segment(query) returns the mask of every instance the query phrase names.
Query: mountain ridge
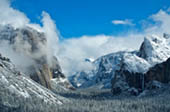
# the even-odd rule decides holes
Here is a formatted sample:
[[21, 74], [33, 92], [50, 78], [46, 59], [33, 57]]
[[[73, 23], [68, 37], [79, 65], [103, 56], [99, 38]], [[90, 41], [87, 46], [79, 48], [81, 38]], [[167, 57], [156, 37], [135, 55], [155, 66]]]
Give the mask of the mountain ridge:
[[145, 73], [152, 67], [159, 63], [166, 61], [170, 56], [170, 36], [167, 34], [163, 34], [163, 36], [159, 37], [155, 35], [153, 35], [145, 37], [143, 42], [141, 45], [140, 49], [137, 51], [127, 52], [129, 51], [123, 51], [109, 54], [101, 57], [95, 60], [93, 63], [95, 66], [93, 70], [89, 71], [83, 71], [76, 74], [70, 77], [70, 80], [75, 87], [80, 88], [96, 87], [101, 88], [112, 88], [111, 79], [113, 79], [115, 75], [115, 71], [116, 72], [122, 69], [126, 70], [131, 73], [140, 73], [144, 74]]

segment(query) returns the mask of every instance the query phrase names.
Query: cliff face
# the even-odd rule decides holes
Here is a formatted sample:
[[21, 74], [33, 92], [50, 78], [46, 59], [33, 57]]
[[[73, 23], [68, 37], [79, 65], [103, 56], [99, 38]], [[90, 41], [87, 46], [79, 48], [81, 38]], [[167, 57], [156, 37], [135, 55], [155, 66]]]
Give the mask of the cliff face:
[[39, 68], [41, 69], [34, 68], [36, 69], [36, 72], [32, 75], [29, 77], [31, 78], [35, 81], [48, 88], [48, 89], [52, 89], [51, 88], [50, 80], [52, 79], [52, 74], [50, 70], [47, 65], [43, 64], [45, 65], [41, 65], [43, 66]]
[[[116, 71], [115, 74], [115, 78], [114, 76], [111, 82], [112, 82], [112, 91], [113, 93], [117, 93], [118, 90], [120, 92], [127, 91], [131, 88], [133, 88], [137, 89], [138, 92], [140, 92], [144, 90], [148, 87], [152, 85], [152, 82], [157, 81], [161, 83], [167, 83], [170, 81], [170, 77], [169, 72], [170, 74], [169, 67], [170, 67], [169, 63], [170, 59], [167, 59], [170, 57], [169, 52], [170, 54], [170, 45], [169, 47], [170, 40], [169, 35], [165, 34], [164, 33], [163, 37], [153, 36], [145, 38], [143, 42], [137, 55], [145, 60], [146, 60], [146, 62], [150, 64], [150, 67], [143, 72], [138, 71], [134, 72], [135, 71], [129, 71], [131, 70], [126, 68], [127, 64], [125, 62], [121, 67], [121, 69]], [[121, 83], [122, 81], [123, 83], [123, 84]], [[126, 60], [128, 59], [123, 59]]]
[[170, 57], [168, 60], [162, 63], [158, 64], [151, 68], [149, 70], [145, 75], [145, 82], [148, 83], [149, 81], [153, 81], [154, 80], [158, 81], [162, 83], [169, 83], [170, 81]]
[[146, 73], [136, 73], [130, 72], [126, 70], [120, 70], [115, 73], [115, 77], [112, 80], [112, 91], [114, 94], [124, 92], [122, 91], [126, 91], [131, 88], [135, 88], [140, 92], [146, 89], [153, 89], [158, 87], [158, 89], [162, 82], [162, 84], [168, 84], [170, 81], [170, 58], [166, 60], [166, 61], [159, 64], [157, 64], [149, 69]]
[[69, 83], [70, 86], [68, 87], [73, 87], [71, 85], [65, 76], [62, 72], [61, 68], [57, 59], [54, 55], [53, 51], [50, 49], [49, 48], [48, 41], [48, 37], [46, 37], [46, 35], [43, 31], [39, 31], [31, 27], [27, 26], [20, 28], [18, 28], [16, 29], [9, 25], [4, 25], [6, 26], [0, 26], [0, 41], [1, 39], [0, 45], [2, 45], [3, 46], [5, 42], [6, 47], [8, 46], [13, 52], [17, 54], [17, 58], [23, 58], [24, 56], [24, 60], [22, 60], [26, 62], [20, 62], [18, 68], [21, 68], [21, 72], [22, 71], [27, 74], [35, 81], [48, 88], [48, 89], [52, 89], [51, 80], [56, 78], [59, 80], [55, 80], [61, 83], [62, 83], [63, 80], [65, 81], [63, 83], [67, 83], [67, 85], [63, 84], [62, 87], [63, 85], [66, 89], [67, 88]]

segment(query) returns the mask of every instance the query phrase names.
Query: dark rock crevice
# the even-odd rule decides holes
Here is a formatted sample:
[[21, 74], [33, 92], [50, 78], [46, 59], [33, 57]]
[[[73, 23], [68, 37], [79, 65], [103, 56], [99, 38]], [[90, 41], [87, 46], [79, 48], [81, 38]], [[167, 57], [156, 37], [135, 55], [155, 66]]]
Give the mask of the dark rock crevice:
[[[168, 60], [162, 63], [158, 64], [157, 64], [153, 67], [152, 67], [145, 73], [137, 73], [129, 72], [129, 71], [122, 68], [122, 69], [115, 72], [115, 77], [113, 78], [111, 84], [112, 82], [112, 92], [115, 93], [113, 92], [118, 93], [115, 91], [119, 91], [120, 94], [123, 90], [125, 90], [124, 88], [127, 86], [129, 86], [126, 88], [135, 88], [140, 92], [141, 92], [146, 89], [148, 89], [149, 86], [151, 86], [152, 82], [157, 81], [164, 84], [168, 84], [170, 81], [170, 57]], [[116, 83], [119, 83], [120, 80], [123, 80], [124, 83], [129, 84], [127, 85], [123, 85], [120, 87], [117, 86]], [[153, 86], [153, 88], [156, 88], [156, 86]]]

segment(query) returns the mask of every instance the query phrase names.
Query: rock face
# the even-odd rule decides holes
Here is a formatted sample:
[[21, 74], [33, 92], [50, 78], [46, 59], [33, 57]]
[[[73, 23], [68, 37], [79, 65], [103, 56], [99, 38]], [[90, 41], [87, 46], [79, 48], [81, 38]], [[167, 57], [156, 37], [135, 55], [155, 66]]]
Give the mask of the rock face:
[[154, 80], [158, 81], [162, 83], [169, 83], [170, 81], [170, 57], [168, 60], [162, 63], [158, 64], [151, 68], [149, 70], [145, 75], [145, 83], [147, 83]]
[[123, 91], [134, 91], [132, 92], [133, 94], [136, 88], [138, 92], [142, 91], [145, 87], [145, 84], [147, 80], [151, 76], [147, 76], [145, 75], [148, 70], [152, 67], [159, 63], [161, 63], [167, 60], [170, 56], [170, 38], [168, 34], [164, 34], [161, 38], [155, 35], [149, 36], [145, 38], [139, 50], [140, 51], [126, 52], [128, 51], [114, 53], [103, 56], [99, 58], [93, 62], [94, 66], [95, 66], [93, 70], [89, 71], [83, 71], [74, 75], [70, 78], [71, 82], [77, 87], [84, 88], [89, 87], [108, 88], [112, 88], [112, 92], [119, 93]]
[[[144, 42], [143, 42], [139, 52], [138, 54], [139, 56], [140, 57], [146, 60], [151, 66], [151, 68], [150, 68], [144, 72], [132, 72], [124, 68], [126, 67], [122, 66], [120, 70], [116, 71], [115, 75], [116, 75], [112, 80], [112, 89], [113, 93], [116, 93], [117, 88], [121, 89], [118, 91], [124, 91], [128, 89], [133, 87], [137, 89], [139, 90], [137, 91], [141, 91], [148, 88], [147, 86], [151, 86], [153, 81], [158, 81], [162, 83], [167, 83], [170, 81], [169, 70], [169, 60], [168, 57], [170, 57], [169, 52], [170, 52], [169, 45], [169, 37], [167, 34], [163, 34], [165, 35], [161, 38], [156, 36], [155, 37], [145, 38]], [[126, 86], [125, 84], [120, 86], [120, 85], [118, 86], [119, 81], [120, 79], [124, 79], [124, 83], [126, 83]], [[154, 63], [160, 63], [158, 64], [154, 65], [156, 64]], [[156, 89], [156, 86], [152, 87], [154, 88], [155, 87]], [[167, 61], [164, 60], [168, 59]], [[119, 79], [117, 78], [118, 76], [119, 78]], [[166, 62], [163, 62], [164, 61]], [[164, 63], [161, 63], [162, 62]]]
[[40, 85], [34, 81], [24, 74], [17, 70], [13, 64], [12, 64], [8, 58], [2, 57], [0, 54], [0, 108], [1, 112], [42, 112], [57, 111], [57, 107], [58, 107], [64, 103], [68, 102], [68, 100], [51, 92], [51, 91]]
[[[48, 48], [47, 39], [48, 38], [43, 31], [39, 31], [31, 27], [27, 26], [25, 26], [21, 28], [13, 28], [12, 26], [8, 25], [4, 26], [0, 26], [0, 41], [1, 39], [0, 45], [4, 46], [8, 46], [13, 52], [17, 54], [22, 54], [17, 56], [19, 57], [22, 55], [23, 58], [24, 56], [24, 61], [29, 64], [25, 66], [21, 69], [23, 73], [29, 74], [30, 78], [34, 79], [33, 80], [50, 89], [54, 88], [53, 86], [52, 88], [51, 81], [53, 79], [58, 79], [54, 81], [59, 81], [55, 83], [62, 83], [62, 86], [64, 86], [67, 88], [73, 88], [65, 76], [62, 72], [61, 68], [57, 59], [50, 51]], [[22, 67], [22, 62], [21, 65]]]
[[[123, 91], [127, 90], [131, 88], [134, 88], [138, 90], [139, 92], [145, 89], [152, 89], [161, 88], [161, 85], [164, 84], [168, 84], [170, 81], [170, 57], [168, 60], [159, 64], [157, 64], [149, 69], [146, 73], [132, 73], [126, 70], [120, 70], [115, 73], [115, 77], [112, 80], [112, 91], [114, 94], [121, 93]], [[122, 82], [122, 83], [120, 82], [121, 80]]]

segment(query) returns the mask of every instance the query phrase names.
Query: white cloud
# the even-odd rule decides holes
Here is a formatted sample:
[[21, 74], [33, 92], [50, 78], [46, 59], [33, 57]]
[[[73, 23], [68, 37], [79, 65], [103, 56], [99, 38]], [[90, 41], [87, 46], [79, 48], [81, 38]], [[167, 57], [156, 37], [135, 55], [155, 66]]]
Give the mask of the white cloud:
[[[51, 60], [57, 51], [58, 39], [58, 31], [54, 22], [51, 18], [48, 13], [44, 12], [42, 12], [42, 21], [41, 21], [43, 26], [42, 27], [38, 24], [32, 24], [25, 14], [15, 9], [10, 6], [10, 1], [8, 0], [0, 0], [0, 25], [5, 25], [9, 24], [16, 28], [24, 27], [27, 26], [31, 27], [41, 32], [44, 32], [47, 43], [45, 44], [41, 41], [38, 40], [40, 39], [35, 39], [34, 43], [38, 48], [38, 50], [37, 51], [33, 53], [31, 49], [32, 45], [28, 42], [19, 36], [16, 37], [15, 42], [13, 45], [6, 44], [9, 42], [4, 41], [6, 42], [4, 45], [4, 42], [1, 42], [0, 52], [7, 56], [8, 57], [19, 67], [27, 67], [31, 65], [31, 64], [36, 64], [31, 62], [36, 61], [34, 60], [43, 56], [47, 56], [47, 61], [50, 66], [52, 62]], [[21, 61], [22, 59], [30, 63], [21, 63]], [[13, 48], [14, 46], [17, 50], [17, 52], [13, 50]]]
[[101, 56], [105, 55], [109, 53], [126, 50], [126, 51], [130, 51], [138, 49], [143, 39], [143, 35], [137, 34], [127, 34], [129, 35], [117, 37], [113, 36], [100, 35], [94, 36], [84, 36], [79, 38], [75, 38], [67, 39], [62, 42], [61, 41], [59, 46], [60, 46], [59, 50], [58, 55], [59, 60], [63, 69], [66, 74], [72, 74], [72, 72], [78, 71], [91, 69], [91, 65], [83, 60], [87, 59], [85, 58], [90, 58], [95, 59]]
[[134, 24], [133, 25], [132, 20], [127, 19], [125, 20], [112, 20], [112, 24], [117, 25], [128, 25], [133, 26]]
[[25, 14], [11, 7], [10, 6], [10, 0], [0, 0], [0, 24], [4, 25], [6, 24], [10, 24], [16, 27], [22, 26], [29, 23], [29, 19], [25, 16]]
[[[79, 38], [75, 38], [67, 39], [63, 42], [60, 42], [60, 47], [59, 54], [58, 54], [62, 67], [68, 75], [72, 72], [86, 69], [81, 66], [82, 64], [84, 59], [87, 58], [91, 58], [95, 59], [103, 55], [114, 52], [126, 50], [127, 51], [135, 50], [139, 49], [144, 37], [148, 35], [156, 34], [162, 37], [163, 33], [170, 33], [170, 15], [166, 11], [160, 10], [158, 13], [154, 14], [149, 17], [153, 22], [154, 20], [154, 24], [150, 23], [145, 24], [145, 29], [139, 33], [135, 32], [134, 30], [127, 34], [123, 36], [108, 36], [104, 35], [90, 36], [83, 36]], [[125, 24], [125, 23], [118, 21], [117, 24]], [[146, 22], [147, 20], [149, 18], [146, 18]], [[85, 68], [88, 69], [90, 68]]]
[[[44, 32], [47, 37], [47, 48], [42, 48], [42, 51], [47, 54], [50, 55], [49, 58], [55, 53], [58, 58], [63, 70], [67, 75], [71, 75], [73, 72], [90, 69], [93, 67], [90, 63], [84, 61], [86, 57], [87, 58], [91, 58], [95, 59], [103, 55], [114, 52], [125, 50], [135, 50], [139, 49], [139, 47], [142, 41], [144, 36], [152, 34], [157, 34], [162, 36], [163, 31], [164, 32], [170, 32], [170, 15], [165, 11], [161, 10], [157, 13], [150, 16], [150, 19], [154, 21], [156, 23], [149, 26], [146, 23], [145, 28], [140, 34], [134, 31], [132, 31], [123, 36], [108, 36], [104, 35], [88, 36], [84, 36], [77, 38], [72, 38], [63, 40], [59, 40], [59, 32], [56, 27], [55, 23], [51, 18], [48, 13], [43, 12], [42, 15], [42, 20], [43, 26], [41, 27], [40, 25], [36, 24], [32, 24], [26, 16], [25, 14], [11, 7], [9, 1], [7, 0], [0, 0], [0, 20], [1, 24], [10, 24], [16, 27], [21, 27], [24, 25], [30, 26], [38, 30], [39, 31]], [[112, 23], [116, 25], [120, 24], [123, 25], [134, 25], [131, 20], [125, 19], [127, 20], [113, 20]], [[14, 55], [14, 60], [20, 62], [21, 61], [18, 55]], [[0, 47], [5, 53], [5, 51], [9, 51], [11, 50], [6, 50], [8, 46], [2, 47], [3, 46]], [[11, 58], [13, 52], [11, 51], [11, 53], [7, 52], [7, 55]], [[21, 56], [22, 57], [21, 59], [25, 60], [25, 57]]]
[[170, 14], [167, 13], [169, 12], [162, 10], [159, 11], [159, 12], [150, 16], [149, 19], [154, 20], [152, 21], [156, 22], [149, 27], [145, 29], [145, 32], [148, 33], [154, 33], [158, 35], [162, 34], [163, 33], [170, 33]]
[[44, 50], [46, 50], [47, 58], [50, 65], [51, 65], [52, 61], [51, 63], [52, 59], [51, 61], [52, 58], [55, 54], [56, 53], [58, 52], [58, 44], [59, 36], [58, 38], [59, 33], [57, 29], [56, 30], [56, 25], [52, 19], [51, 18], [49, 14], [43, 11], [42, 14], [43, 19], [42, 17], [43, 28], [42, 26], [43, 31], [45, 34], [47, 38], [47, 46], [45, 46], [46, 48], [47, 49], [43, 49], [42, 53]]

